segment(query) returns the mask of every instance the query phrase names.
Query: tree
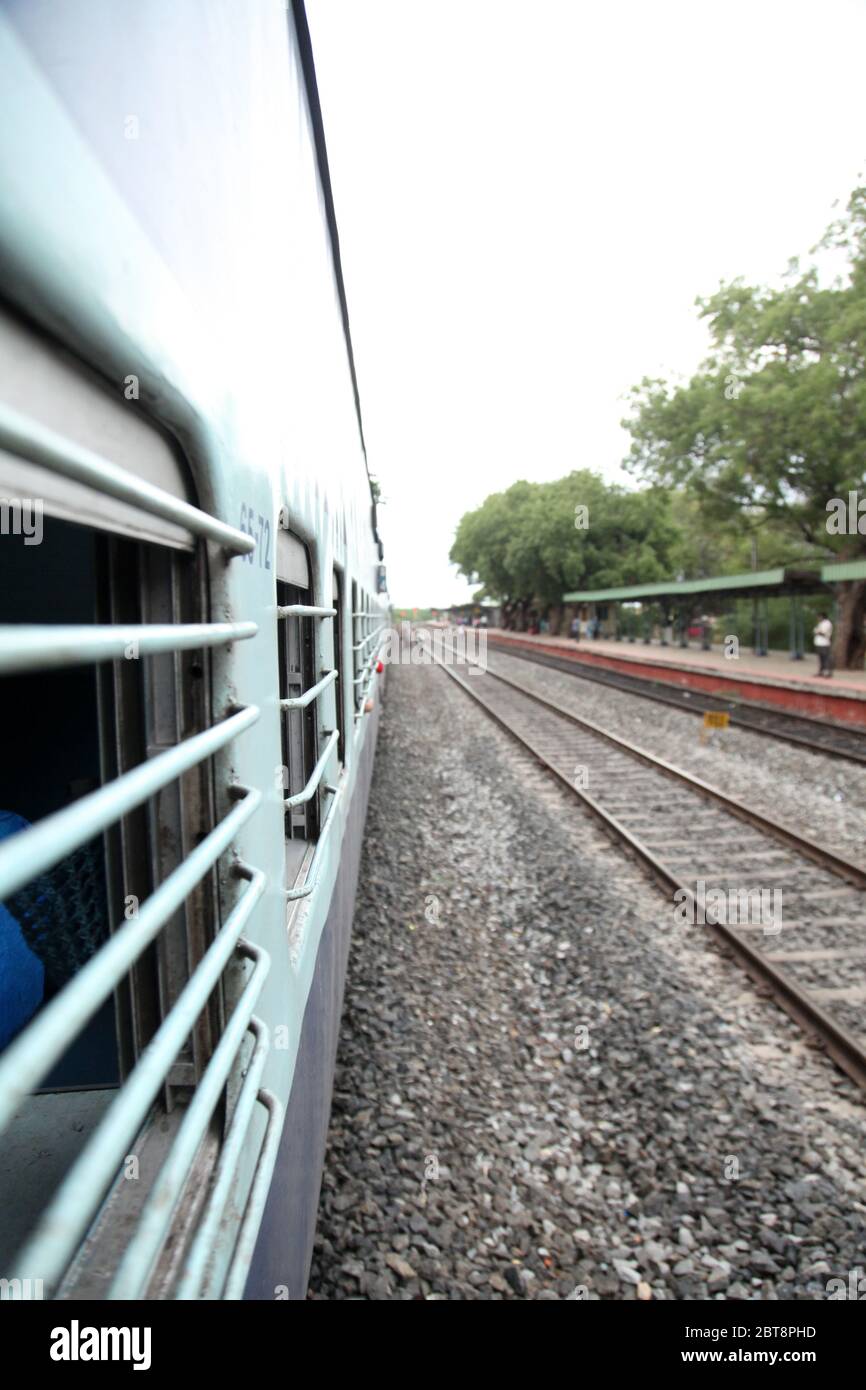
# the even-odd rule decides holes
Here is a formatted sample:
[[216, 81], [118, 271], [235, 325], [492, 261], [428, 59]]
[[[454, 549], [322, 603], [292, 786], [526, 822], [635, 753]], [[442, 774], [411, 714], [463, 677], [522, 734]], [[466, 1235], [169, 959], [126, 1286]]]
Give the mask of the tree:
[[[701, 316], [709, 321], [713, 346], [700, 371], [684, 386], [646, 379], [632, 392], [632, 413], [624, 423], [632, 435], [630, 467], [657, 484], [686, 485], [706, 518], [747, 530], [770, 526], [800, 536], [816, 557], [850, 560], [866, 557], [866, 515], [857, 515], [856, 499], [863, 497], [866, 450], [866, 186], [852, 192], [845, 214], [830, 226], [817, 250], [844, 258], [846, 271], [829, 287], [823, 286], [815, 263], [803, 270], [792, 260], [782, 288], [756, 288], [737, 280], [698, 302]], [[866, 653], [866, 580], [839, 585], [839, 620], [833, 637], [836, 666], [860, 669]], [[843, 499], [846, 506], [845, 529], [834, 523]], [[856, 495], [853, 515], [847, 505], [851, 493]]]
[[660, 580], [666, 576], [673, 537], [666, 493], [652, 487], [636, 493], [606, 483], [590, 470], [579, 470], [551, 483], [536, 484], [520, 481], [504, 492], [490, 495], [482, 505], [461, 518], [449, 557], [471, 582], [481, 582], [486, 592], [522, 617], [536, 604], [558, 622], [562, 593], [581, 587], [601, 587]]
[[758, 511], [721, 519], [703, 504], [692, 489], [680, 488], [670, 492], [670, 514], [675, 533], [671, 548], [672, 574], [676, 579], [695, 579], [791, 565], [821, 558], [816, 548], [808, 545], [801, 534], [781, 519], [771, 520]]

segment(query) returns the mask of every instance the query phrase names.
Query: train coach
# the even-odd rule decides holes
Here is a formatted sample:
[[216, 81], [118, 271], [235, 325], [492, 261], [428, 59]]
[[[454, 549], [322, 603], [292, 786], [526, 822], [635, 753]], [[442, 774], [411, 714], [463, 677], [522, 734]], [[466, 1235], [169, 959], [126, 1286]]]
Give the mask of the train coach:
[[311, 1252], [361, 839], [383, 693], [377, 655], [389, 607], [366, 456], [325, 145], [304, 5], [273, 0], [148, 0], [132, 7], [107, 0], [0, 0], [0, 696], [4, 734], [0, 807], [0, 1294], [65, 1299], [263, 1299], [304, 1297]]

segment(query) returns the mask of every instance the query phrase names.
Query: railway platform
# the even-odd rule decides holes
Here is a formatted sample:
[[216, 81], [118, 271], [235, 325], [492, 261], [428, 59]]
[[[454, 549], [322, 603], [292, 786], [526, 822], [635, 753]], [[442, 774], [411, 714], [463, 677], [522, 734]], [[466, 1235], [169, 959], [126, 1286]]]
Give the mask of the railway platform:
[[681, 687], [842, 724], [866, 726], [866, 671], [835, 671], [829, 680], [815, 675], [816, 658], [810, 654], [801, 662], [793, 662], [787, 653], [771, 650], [766, 657], [743, 651], [735, 658], [727, 656], [719, 645], [705, 651], [697, 647], [666, 646], [623, 640], [581, 638], [579, 642], [566, 637], [526, 634], [494, 628], [488, 630], [489, 641], [497, 646], [543, 652], [649, 680], [665, 682]]

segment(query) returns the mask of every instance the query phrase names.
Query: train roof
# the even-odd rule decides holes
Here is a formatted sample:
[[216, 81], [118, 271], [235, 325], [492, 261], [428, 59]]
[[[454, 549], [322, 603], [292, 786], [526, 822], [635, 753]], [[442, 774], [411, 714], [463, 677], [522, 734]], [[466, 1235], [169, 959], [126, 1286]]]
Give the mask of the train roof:
[[339, 232], [336, 216], [323, 120], [310, 33], [304, 0], [291, 0], [304, 82], [306, 90], [320, 183], [331, 247], [332, 260], [353, 392], [361, 446], [374, 501], [365, 441], [362, 413], [341, 257]]

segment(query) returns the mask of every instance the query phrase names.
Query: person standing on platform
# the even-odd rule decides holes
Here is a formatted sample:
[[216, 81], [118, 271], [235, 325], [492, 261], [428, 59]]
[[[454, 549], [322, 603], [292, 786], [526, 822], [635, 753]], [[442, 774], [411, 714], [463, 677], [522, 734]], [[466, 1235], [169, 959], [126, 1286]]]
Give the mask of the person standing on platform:
[[578, 643], [580, 639], [581, 625], [579, 616], [575, 615], [571, 623], [571, 637]]
[[818, 675], [829, 678], [831, 674], [830, 665], [830, 656], [833, 625], [825, 613], [819, 613], [817, 623], [813, 630], [813, 640], [819, 663]]

